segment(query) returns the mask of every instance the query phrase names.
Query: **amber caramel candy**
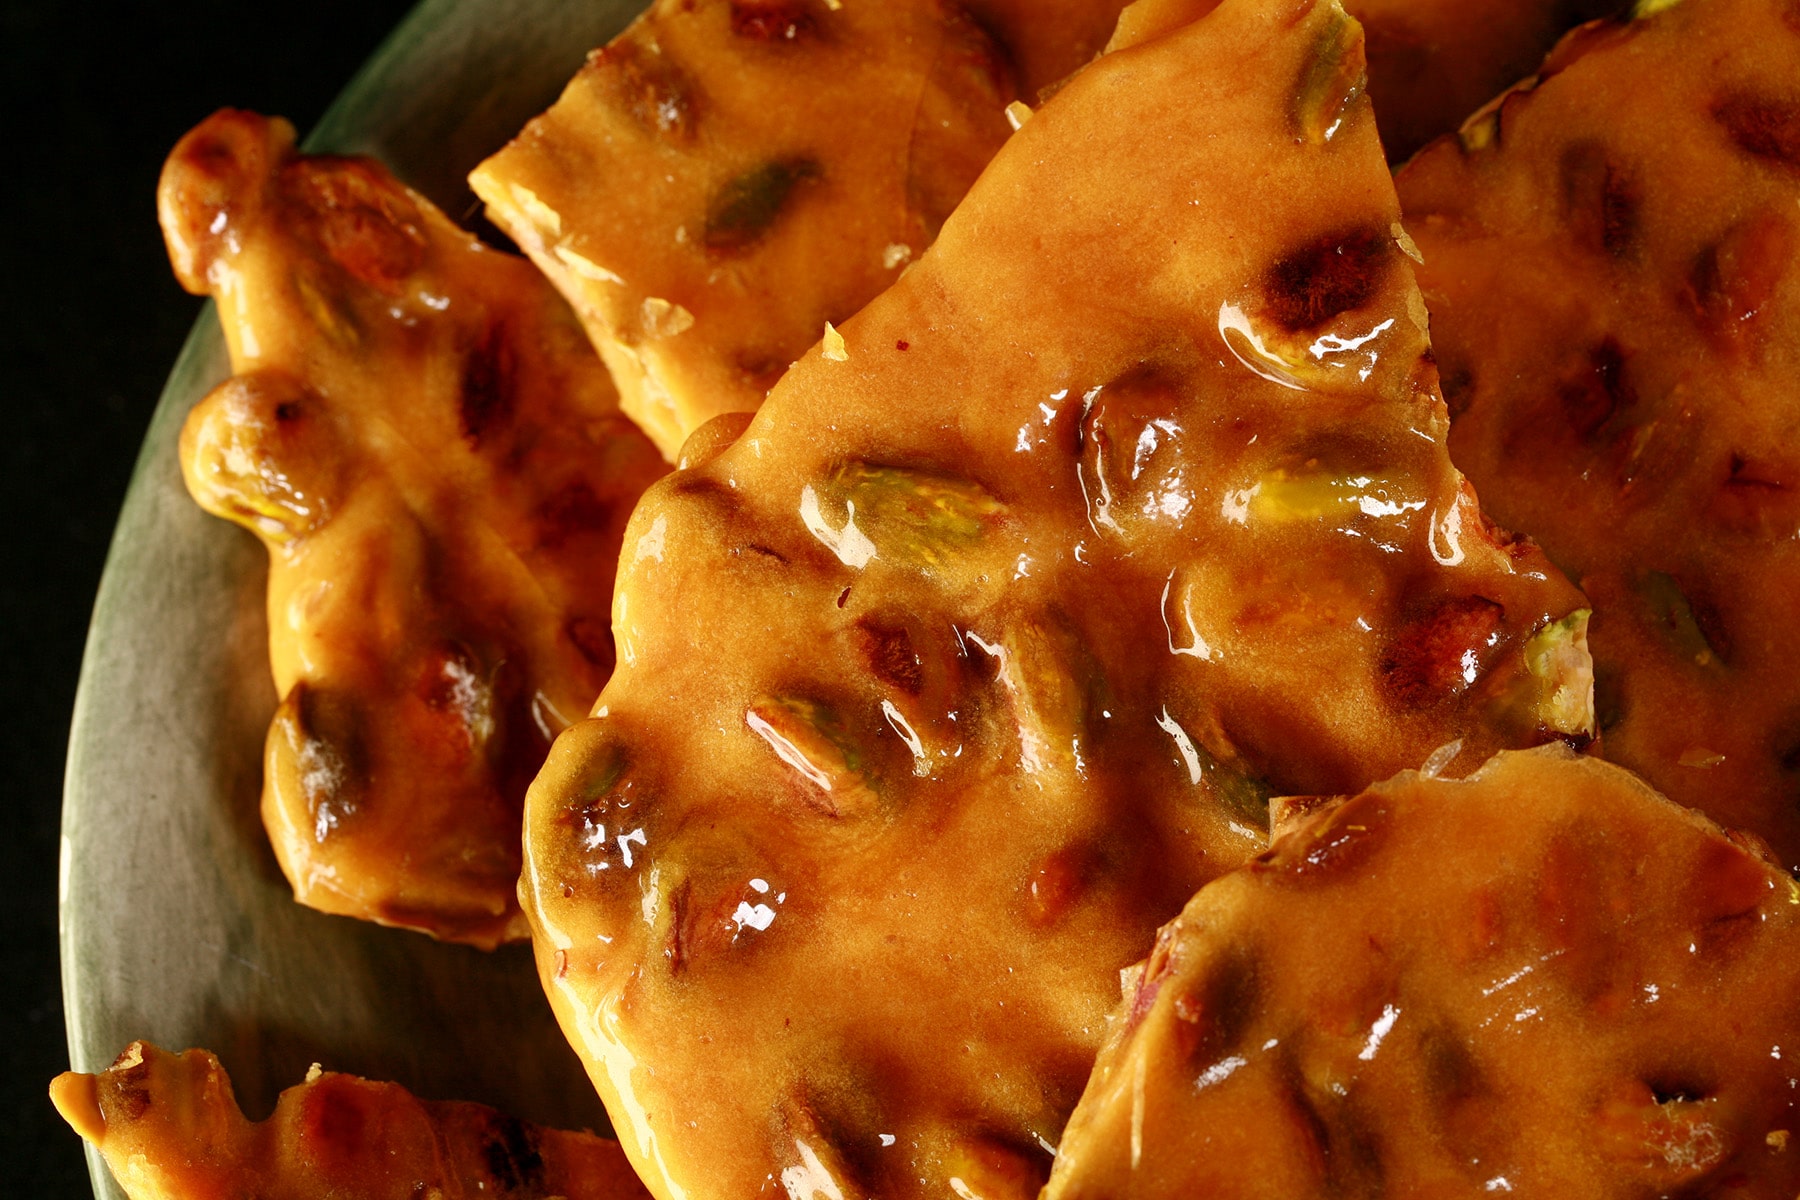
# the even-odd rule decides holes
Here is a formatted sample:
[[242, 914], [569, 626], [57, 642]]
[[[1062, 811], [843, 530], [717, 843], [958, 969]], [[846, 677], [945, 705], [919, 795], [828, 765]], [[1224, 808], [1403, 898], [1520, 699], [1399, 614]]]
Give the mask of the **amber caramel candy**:
[[816, 0], [658, 0], [644, 16], [589, 61], [556, 104], [470, 177], [490, 213], [571, 301], [620, 385], [624, 407], [672, 460], [687, 434], [718, 413], [756, 408], [769, 388], [830, 321], [843, 321], [890, 283], [925, 245], [1010, 130], [1004, 109], [1020, 95], [1011, 62], [988, 29], [950, 0], [832, 3]]
[[1788, 868], [1800, 870], [1800, 270], [1800, 8], [1777, 0], [1687, 0], [1637, 6], [1652, 14], [1581, 30], [1555, 52], [1538, 86], [1507, 95], [1460, 134], [1425, 151], [1398, 178], [1410, 230], [1425, 254], [1420, 273], [1453, 417], [1452, 452], [1498, 520], [1530, 534], [1590, 595], [1604, 752], [1677, 800], [1768, 839]]
[[586, 1133], [541, 1128], [475, 1103], [421, 1101], [401, 1086], [315, 1069], [303, 1083], [283, 1092], [270, 1118], [252, 1124], [238, 1108], [229, 1078], [214, 1055], [198, 1049], [176, 1055], [141, 1041], [132, 1043], [107, 1070], [97, 1075], [66, 1072], [52, 1083], [51, 1098], [70, 1125], [99, 1150], [130, 1200], [604, 1200], [643, 1200], [647, 1195], [615, 1142]]
[[614, 613], [620, 664], [590, 719], [562, 735], [528, 797], [524, 894], [545, 987], [650, 1189], [663, 1198], [1035, 1196], [1101, 1039], [1118, 977], [1201, 884], [1262, 852], [1270, 793], [1353, 791], [1464, 737], [1472, 763], [1499, 747], [1587, 736], [1591, 714], [1580, 596], [1536, 551], [1487, 525], [1442, 444], [1446, 429], [1394, 193], [1362, 87], [1361, 33], [1334, 3], [1230, 0], [1204, 19], [1105, 56], [1062, 88], [1014, 135], [908, 275], [806, 355], [755, 417], [728, 416], [696, 433], [679, 472], [650, 489], [628, 528]]
[[216, 299], [235, 375], [193, 409], [180, 439], [188, 489], [204, 507], [255, 532], [270, 552], [268, 608], [272, 670], [281, 702], [267, 739], [263, 811], [277, 857], [302, 903], [487, 947], [527, 933], [516, 900], [522, 796], [555, 734], [590, 707], [614, 661], [607, 615], [619, 540], [632, 503], [663, 468], [655, 449], [618, 411], [616, 394], [566, 306], [525, 261], [487, 249], [370, 160], [297, 155], [287, 123], [225, 110], [186, 135], [166, 164], [159, 196], [163, 227], [181, 283]]
[[1065, 1133], [1045, 1200], [1214, 1200], [1522, 1196], [1615, 1200], [1676, 1196], [1792, 1200], [1800, 1186], [1800, 888], [1759, 847], [1668, 801], [1620, 767], [1548, 747], [1499, 755], [1466, 781], [1407, 773], [1312, 815], [1251, 864], [1204, 887], [1131, 973], [1092, 1080]]

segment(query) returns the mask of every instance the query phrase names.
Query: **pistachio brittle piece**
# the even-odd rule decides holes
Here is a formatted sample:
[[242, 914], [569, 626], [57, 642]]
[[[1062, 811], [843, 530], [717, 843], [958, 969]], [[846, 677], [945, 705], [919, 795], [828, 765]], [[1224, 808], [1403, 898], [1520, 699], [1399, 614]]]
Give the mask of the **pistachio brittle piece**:
[[[819, 338], [826, 322], [846, 319], [890, 282], [922, 250], [1009, 131], [1004, 109], [1020, 95], [1013, 62], [989, 27], [952, 0], [891, 0], [878, 4], [841, 4], [818, 0], [661, 0], [588, 62], [556, 104], [470, 177], [490, 213], [569, 299], [619, 382], [625, 407], [672, 460], [686, 436], [719, 412], [754, 410], [783, 371]], [[1119, 0], [1062, 0], [1065, 22], [1094, 9], [1103, 39]], [[1038, 41], [1055, 35], [1038, 22], [1020, 22]]]
[[1779, 0], [1686, 0], [1578, 32], [1554, 54], [1537, 86], [1508, 95], [1454, 139], [1435, 144], [1398, 176], [1453, 413], [1452, 451], [1498, 519], [1533, 536], [1589, 594], [1605, 752], [1677, 800], [1767, 838], [1790, 869], [1800, 870], [1800, 531], [1800, 120], [1800, 18]]
[[475, 1103], [421, 1101], [399, 1085], [314, 1069], [305, 1082], [283, 1092], [271, 1117], [253, 1124], [240, 1110], [219, 1059], [202, 1049], [173, 1054], [141, 1041], [132, 1043], [107, 1070], [96, 1075], [66, 1072], [52, 1083], [51, 1097], [68, 1123], [100, 1152], [130, 1200], [191, 1200], [254, 1197], [258, 1200], [504, 1200], [639, 1200], [648, 1196], [615, 1142], [586, 1133], [541, 1128]]
[[614, 390], [566, 307], [525, 261], [486, 249], [370, 160], [298, 156], [287, 123], [225, 110], [200, 125], [174, 149], [163, 176], [159, 203], [171, 255], [184, 286], [216, 297], [235, 374], [190, 413], [181, 441], [182, 471], [201, 506], [254, 531], [270, 550], [269, 642], [280, 707], [268, 736], [263, 810], [278, 859], [304, 904], [485, 946], [526, 935], [515, 897], [523, 794], [555, 734], [587, 710], [613, 664], [607, 609], [621, 531], [637, 494], [664, 469], [651, 444], [619, 413]]
[[[1463, 737], [1472, 755], [1555, 736], [1534, 660], [1585, 695], [1586, 657], [1526, 651], [1581, 600], [1535, 550], [1488, 527], [1448, 457], [1418, 295], [1395, 235], [1399, 210], [1365, 96], [1351, 93], [1330, 139], [1301, 137], [1296, 104], [1328, 29], [1341, 57], [1359, 54], [1356, 29], [1332, 3], [1228, 0], [1202, 19], [1102, 57], [1056, 92], [1002, 150], [913, 269], [792, 370], [728, 449], [715, 439], [646, 495], [628, 531], [614, 613], [621, 663], [590, 719], [561, 736], [528, 799], [525, 892], [546, 991], [652, 1189], [667, 1197], [1034, 1196], [1099, 1043], [1117, 976], [1199, 885], [1263, 849], [1270, 794], [1355, 790]], [[1236, 353], [1220, 325], [1305, 353], [1306, 387]], [[1325, 478], [1327, 500], [1256, 507], [1260, 487]]]
[[1800, 1156], [1786, 1144], [1800, 1120], [1800, 888], [1756, 846], [1669, 801], [1619, 767], [1550, 747], [1498, 755], [1465, 781], [1407, 773], [1308, 813], [1262, 857], [1203, 888], [1130, 973], [1092, 1080], [1064, 1135], [1045, 1200], [1221, 1198], [1573, 1196], [1738, 1195], [1784, 1200], [1800, 1188]]

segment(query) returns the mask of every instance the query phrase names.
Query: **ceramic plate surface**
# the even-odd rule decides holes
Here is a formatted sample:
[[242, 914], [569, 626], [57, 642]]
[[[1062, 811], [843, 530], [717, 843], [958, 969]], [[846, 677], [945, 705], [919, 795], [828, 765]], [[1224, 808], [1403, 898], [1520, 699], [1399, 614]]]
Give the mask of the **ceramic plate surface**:
[[[428, 1098], [480, 1100], [537, 1122], [605, 1130], [605, 1113], [555, 1025], [524, 946], [488, 954], [301, 908], [294, 903], [265, 840], [259, 814], [261, 749], [275, 701], [265, 650], [265, 553], [249, 534], [203, 513], [185, 494], [175, 452], [187, 411], [229, 373], [222, 338], [210, 304], [189, 337], [159, 402], [115, 531], [90, 628], [71, 733], [63, 816], [61, 922], [63, 984], [73, 1067], [99, 1072], [135, 1037], [175, 1050], [205, 1046], [222, 1056], [247, 1115], [260, 1120], [312, 1064], [403, 1083]], [[474, 210], [463, 175], [552, 101], [591, 48], [603, 44], [642, 7], [642, 0], [424, 0], [361, 71], [307, 141], [308, 149], [375, 154], [456, 218]], [[124, 1200], [96, 1152], [89, 1163], [100, 1200]]]

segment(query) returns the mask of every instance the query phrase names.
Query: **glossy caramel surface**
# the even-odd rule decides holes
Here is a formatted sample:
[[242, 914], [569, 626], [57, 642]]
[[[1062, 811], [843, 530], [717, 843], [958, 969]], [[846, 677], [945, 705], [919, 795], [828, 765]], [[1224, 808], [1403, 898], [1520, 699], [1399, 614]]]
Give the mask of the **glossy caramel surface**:
[[717, 413], [757, 408], [769, 388], [831, 321], [841, 322], [889, 284], [927, 243], [1010, 130], [1004, 110], [1020, 93], [1008, 52], [982, 24], [949, 0], [901, 0], [848, 4], [813, 0], [658, 0], [642, 18], [588, 61], [555, 105], [470, 177], [490, 213], [571, 301], [618, 381], [625, 408], [672, 460], [687, 435]]
[[175, 1055], [142, 1041], [132, 1043], [108, 1069], [97, 1076], [66, 1072], [51, 1084], [52, 1101], [77, 1132], [99, 1149], [130, 1200], [526, 1200], [633, 1200], [647, 1195], [615, 1143], [590, 1134], [540, 1128], [475, 1103], [421, 1101], [398, 1085], [314, 1070], [304, 1083], [283, 1091], [270, 1118], [253, 1123], [239, 1110], [229, 1079], [215, 1056], [200, 1049]]
[[182, 467], [191, 492], [204, 507], [251, 530], [268, 546], [270, 653], [281, 704], [267, 739], [263, 812], [276, 853], [302, 903], [485, 946], [526, 934], [515, 896], [522, 797], [553, 736], [589, 707], [613, 664], [607, 609], [620, 535], [637, 494], [664, 469], [651, 444], [618, 412], [615, 393], [565, 305], [526, 262], [485, 248], [371, 161], [297, 155], [287, 123], [225, 110], [183, 138], [167, 162], [158, 200], [173, 262], [185, 287], [215, 296], [236, 373], [193, 410], [182, 435]]
[[695, 435], [679, 472], [650, 490], [628, 529], [613, 613], [621, 660], [591, 719], [561, 736], [528, 799], [525, 897], [546, 989], [650, 1188], [662, 1197], [1034, 1196], [1100, 1041], [1118, 977], [1197, 886], [1261, 852], [1270, 792], [1355, 790], [1463, 737], [1473, 762], [1497, 746], [1586, 736], [1590, 697], [1578, 594], [1531, 548], [1489, 527], [1452, 466], [1394, 193], [1361, 86], [1361, 34], [1335, 5], [1230, 0], [1205, 19], [1103, 57], [1059, 91], [1016, 133], [910, 273], [801, 360], [754, 418], [729, 417]]
[[1547, 748], [1499, 755], [1466, 781], [1405, 774], [1314, 815], [1248, 866], [1206, 886], [1160, 935], [1148, 962], [1128, 974], [1106, 1047], [1064, 1138], [1045, 1200], [1364, 1197], [1730, 1197], [1793, 1200], [1800, 1178], [1800, 885], [1742, 842], [1612, 765]]
[[1591, 597], [1604, 752], [1676, 799], [1769, 840], [1789, 869], [1800, 869], [1800, 386], [1800, 15], [1778, 0], [1687, 0], [1643, 19], [1575, 34], [1552, 58], [1542, 86], [1512, 95], [1463, 133], [1426, 151], [1398, 177], [1410, 229], [1425, 255], [1420, 272], [1454, 420], [1450, 448], [1499, 520], [1533, 535]]

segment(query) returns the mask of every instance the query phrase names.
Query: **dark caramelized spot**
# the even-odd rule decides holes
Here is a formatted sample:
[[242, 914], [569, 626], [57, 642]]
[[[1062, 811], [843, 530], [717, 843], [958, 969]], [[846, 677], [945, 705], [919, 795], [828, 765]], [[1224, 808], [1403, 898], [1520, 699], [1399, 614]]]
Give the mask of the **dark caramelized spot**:
[[749, 543], [731, 548], [730, 554], [735, 558], [744, 558], [748, 556], [751, 560], [782, 565], [787, 565], [790, 561], [787, 556], [772, 548], [760, 543]]
[[369, 1130], [370, 1119], [358, 1081], [345, 1076], [327, 1076], [319, 1081], [305, 1093], [300, 1124], [300, 1136], [311, 1157], [337, 1163], [352, 1163], [365, 1155], [365, 1136]]
[[811, 158], [795, 157], [769, 162], [731, 180], [713, 198], [706, 217], [704, 243], [708, 251], [719, 254], [739, 253], [755, 244], [777, 220], [796, 188], [819, 179], [823, 169]]
[[1693, 1103], [1701, 1101], [1713, 1094], [1713, 1089], [1702, 1085], [1685, 1073], [1668, 1072], [1647, 1077], [1644, 1084], [1649, 1088], [1654, 1103], [1661, 1106], [1677, 1103]]
[[1304, 1086], [1301, 1071], [1289, 1052], [1283, 1052], [1280, 1069], [1280, 1115], [1286, 1119], [1281, 1122], [1305, 1139], [1303, 1149], [1310, 1175], [1316, 1180], [1324, 1178], [1329, 1170], [1326, 1157], [1330, 1140], [1330, 1130]]
[[1728, 647], [1722, 621], [1716, 608], [1703, 597], [1697, 595], [1693, 587], [1669, 573], [1653, 571], [1645, 574], [1639, 582], [1639, 592], [1645, 602], [1648, 620], [1677, 654], [1699, 666], [1716, 666], [1726, 659]]
[[1791, 168], [1800, 168], [1800, 105], [1792, 101], [1738, 94], [1728, 97], [1715, 105], [1713, 115], [1740, 149], [1757, 158]]
[[1323, 1195], [1376, 1198], [1387, 1194], [1383, 1179], [1380, 1146], [1369, 1118], [1355, 1107], [1353, 1099], [1310, 1084], [1296, 1067], [1289, 1067], [1288, 1091], [1302, 1127], [1309, 1133], [1317, 1152], [1316, 1162], [1324, 1180]]
[[1385, 688], [1394, 701], [1407, 708], [1426, 707], [1462, 693], [1481, 675], [1499, 641], [1505, 612], [1499, 604], [1478, 595], [1444, 601], [1431, 612], [1402, 628], [1383, 654], [1380, 667]]
[[708, 475], [680, 471], [670, 480], [670, 487], [677, 496], [702, 501], [721, 516], [738, 512], [742, 506], [741, 500], [731, 488], [721, 481]]
[[1199, 1036], [1192, 1049], [1197, 1066], [1205, 1067], [1228, 1055], [1241, 1044], [1257, 1013], [1262, 991], [1256, 953], [1250, 946], [1236, 945], [1218, 959], [1197, 985], [1177, 997], [1173, 1006], [1177, 1018], [1200, 1027]]
[[761, 42], [792, 42], [815, 32], [814, 20], [807, 0], [730, 0], [731, 31], [735, 36]]
[[[106, 1116], [109, 1120], [121, 1115], [128, 1121], [139, 1120], [151, 1106], [151, 1067], [145, 1057], [146, 1048], [135, 1042], [116, 1058], [102, 1079], [111, 1085], [118, 1112], [110, 1111], [113, 1106], [107, 1106]], [[123, 1065], [135, 1053], [138, 1058], [129, 1066]]]
[[[1006, 38], [964, 3], [946, 3], [941, 10], [945, 38], [936, 69], [941, 79], [947, 60], [953, 69], [967, 73], [974, 96], [1010, 98], [1020, 94], [1019, 68]], [[1039, 93], [1038, 103], [1048, 99], [1048, 94]]]
[[1562, 410], [1571, 428], [1582, 438], [1591, 437], [1622, 408], [1630, 408], [1635, 402], [1636, 396], [1626, 377], [1624, 351], [1617, 340], [1609, 336], [1591, 350], [1585, 365], [1559, 387], [1558, 396]]
[[565, 624], [565, 632], [570, 640], [591, 665], [609, 672], [614, 664], [616, 654], [608, 621], [579, 615], [570, 618]]
[[793, 360], [793, 354], [783, 355], [759, 349], [746, 349], [738, 352], [734, 357], [734, 364], [746, 382], [760, 395], [766, 395], [787, 371]]
[[512, 418], [514, 407], [514, 382], [517, 365], [515, 359], [514, 342], [500, 322], [493, 322], [486, 328], [480, 340], [471, 346], [464, 357], [458, 411], [464, 437], [479, 443], [489, 431]]
[[1313, 828], [1310, 837], [1303, 834], [1280, 846], [1268, 862], [1288, 877], [1310, 882], [1342, 881], [1352, 878], [1383, 845], [1388, 815], [1385, 802], [1366, 794], [1341, 807]]
[[1474, 378], [1472, 369], [1465, 363], [1459, 363], [1453, 367], [1448, 362], [1440, 362], [1440, 387], [1451, 417], [1455, 419], [1465, 414], [1474, 398]]
[[857, 636], [864, 655], [875, 675], [885, 683], [911, 696], [917, 696], [923, 691], [924, 681], [923, 663], [913, 646], [910, 635], [903, 626], [884, 624], [871, 617], [864, 617], [856, 623]]
[[1076, 902], [1085, 888], [1089, 872], [1092, 868], [1091, 856], [1083, 847], [1069, 846], [1054, 851], [1041, 860], [1031, 875], [1026, 891], [1028, 917], [1034, 925], [1043, 928], [1054, 925]]
[[1754, 320], [1774, 298], [1779, 285], [1795, 262], [1797, 237], [1793, 219], [1783, 210], [1769, 208], [1733, 225], [1718, 242], [1704, 249], [1697, 258], [1690, 275], [1690, 291], [1695, 312], [1704, 327], [1727, 332]]
[[1566, 148], [1561, 161], [1564, 207], [1573, 235], [1583, 242], [1614, 257], [1622, 257], [1629, 249], [1638, 231], [1641, 190], [1629, 174], [1609, 159], [1605, 145], [1592, 141], [1579, 141]]
[[1389, 266], [1394, 249], [1388, 232], [1366, 228], [1357, 228], [1330, 233], [1276, 261], [1264, 279], [1265, 300], [1270, 317], [1289, 330], [1313, 329], [1345, 312], [1361, 307], [1373, 297]]
[[1750, 916], [1774, 896], [1773, 879], [1769, 864], [1728, 840], [1708, 840], [1694, 864], [1687, 891], [1696, 918], [1703, 923], [1734, 920]]
[[484, 1138], [483, 1153], [485, 1164], [494, 1181], [508, 1192], [525, 1192], [531, 1195], [540, 1194], [544, 1186], [544, 1164], [539, 1151], [535, 1130], [517, 1118], [496, 1112], [488, 1116], [489, 1127]]
[[423, 262], [426, 245], [417, 208], [399, 187], [385, 178], [378, 167], [363, 160], [321, 157], [290, 162], [282, 172], [282, 184], [294, 196], [317, 244], [343, 269], [360, 282], [383, 294], [397, 295], [406, 280]]
[[1709, 510], [1714, 517], [1731, 529], [1765, 538], [1783, 539], [1800, 527], [1800, 463], [1751, 458], [1734, 452], [1729, 458], [1726, 476]]
[[550, 495], [540, 507], [537, 516], [539, 544], [546, 547], [560, 547], [573, 537], [607, 529], [612, 510], [586, 480], [576, 480]]
[[1421, 1063], [1426, 1086], [1440, 1108], [1447, 1110], [1453, 1105], [1480, 1095], [1484, 1090], [1480, 1068], [1470, 1047], [1452, 1026], [1430, 1026], [1420, 1037]]
[[655, 43], [647, 45], [621, 38], [597, 53], [592, 61], [602, 72], [615, 103], [646, 131], [668, 136], [681, 143], [691, 139], [695, 131], [695, 89], [684, 71], [665, 56]]

